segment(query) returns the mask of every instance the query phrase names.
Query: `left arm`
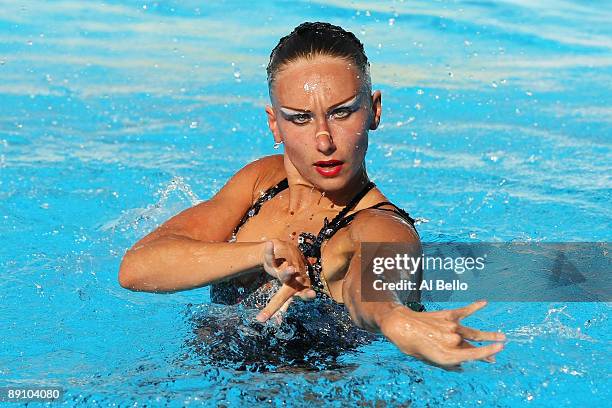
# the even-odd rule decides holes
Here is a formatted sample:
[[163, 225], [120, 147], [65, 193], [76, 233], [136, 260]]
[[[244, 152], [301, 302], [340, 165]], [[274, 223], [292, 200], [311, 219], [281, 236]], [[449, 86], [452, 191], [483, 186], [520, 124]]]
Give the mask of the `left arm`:
[[[475, 347], [465, 340], [484, 341], [502, 341], [506, 338], [502, 333], [492, 332], [485, 332], [463, 326], [458, 321], [485, 306], [487, 302], [477, 302], [459, 309], [430, 312], [415, 312], [403, 305], [398, 292], [377, 292], [376, 301], [364, 302], [362, 289], [367, 290], [362, 284], [363, 274], [369, 271], [362, 271], [361, 242], [401, 242], [411, 249], [411, 256], [420, 256], [422, 251], [419, 240], [413, 228], [398, 217], [391, 215], [364, 214], [361, 220], [355, 219], [351, 234], [356, 246], [356, 251], [350, 263], [343, 285], [343, 299], [355, 324], [369, 331], [380, 332], [398, 347], [402, 352], [442, 367], [453, 367], [465, 361], [478, 359], [490, 362], [494, 362], [494, 355], [503, 349], [503, 344], [499, 343], [479, 347]], [[370, 260], [366, 260], [365, 265], [369, 265]]]
[[[343, 301], [356, 325], [369, 331], [381, 333], [397, 346], [402, 352], [438, 366], [447, 367], [456, 366], [465, 361], [478, 359], [490, 362], [494, 362], [494, 355], [503, 349], [503, 343], [498, 343], [479, 347], [475, 347], [465, 340], [502, 342], [506, 338], [502, 333], [482, 331], [463, 326], [458, 322], [485, 306], [486, 301], [476, 302], [459, 309], [430, 312], [415, 312], [403, 305], [401, 299], [401, 293], [390, 291], [376, 291], [376, 301], [363, 301], [362, 288], [368, 290], [367, 284], [363, 286], [361, 242], [398, 243], [406, 244], [413, 256], [419, 256], [421, 252], [420, 242], [413, 227], [397, 216], [377, 211], [367, 211], [356, 217], [351, 226], [351, 238], [356, 248], [343, 281], [342, 293]], [[291, 298], [299, 289], [285, 284], [272, 298], [268, 304], [258, 315], [258, 320], [264, 322], [276, 312], [286, 308]], [[373, 256], [384, 255], [384, 247], [380, 246]], [[369, 266], [370, 259], [362, 263]], [[373, 293], [368, 293], [372, 299]]]

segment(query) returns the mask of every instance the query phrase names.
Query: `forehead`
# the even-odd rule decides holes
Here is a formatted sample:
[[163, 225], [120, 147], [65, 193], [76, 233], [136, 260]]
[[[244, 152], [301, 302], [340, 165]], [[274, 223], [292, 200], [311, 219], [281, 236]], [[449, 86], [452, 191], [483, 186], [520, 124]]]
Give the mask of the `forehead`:
[[315, 97], [331, 104], [347, 99], [359, 92], [362, 79], [358, 70], [352, 62], [336, 57], [321, 56], [313, 59], [300, 59], [283, 66], [277, 75], [273, 85], [273, 94], [276, 103], [280, 105], [289, 105], [298, 108], [310, 106]]

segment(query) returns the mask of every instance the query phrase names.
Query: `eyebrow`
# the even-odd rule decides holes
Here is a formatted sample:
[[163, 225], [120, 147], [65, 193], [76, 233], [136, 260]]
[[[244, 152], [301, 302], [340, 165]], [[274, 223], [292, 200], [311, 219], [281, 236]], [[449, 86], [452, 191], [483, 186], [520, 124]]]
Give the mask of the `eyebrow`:
[[[337, 104], [331, 106], [328, 111], [341, 108], [352, 107], [357, 103], [360, 95], [360, 93], [358, 93], [353, 96], [348, 99], [349, 100], [342, 101]], [[313, 113], [309, 110], [305, 110], [294, 108], [282, 106], [278, 108], [282, 113], [286, 115], [299, 114], [307, 113], [308, 114]]]

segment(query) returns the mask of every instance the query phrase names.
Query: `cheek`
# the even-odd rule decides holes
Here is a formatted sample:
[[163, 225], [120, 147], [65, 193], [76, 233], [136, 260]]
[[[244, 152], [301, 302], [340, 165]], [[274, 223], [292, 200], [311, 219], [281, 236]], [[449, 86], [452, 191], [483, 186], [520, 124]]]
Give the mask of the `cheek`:
[[355, 152], [364, 154], [367, 149], [368, 141], [368, 129], [362, 120], [353, 120], [353, 121], [335, 124], [331, 126], [331, 130], [337, 145], [345, 145], [347, 150], [354, 150]]
[[285, 134], [285, 138], [284, 147], [285, 153], [293, 164], [297, 167], [301, 166], [300, 165], [309, 161], [306, 152], [309, 152], [312, 148], [308, 143], [308, 136], [303, 134], [296, 134], [294, 131], [290, 134]]

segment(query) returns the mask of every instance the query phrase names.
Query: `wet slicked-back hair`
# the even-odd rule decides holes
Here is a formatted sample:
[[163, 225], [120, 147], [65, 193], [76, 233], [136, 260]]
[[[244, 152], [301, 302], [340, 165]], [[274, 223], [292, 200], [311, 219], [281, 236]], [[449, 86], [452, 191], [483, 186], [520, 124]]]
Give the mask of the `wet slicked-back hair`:
[[304, 22], [298, 26], [288, 35], [281, 38], [277, 46], [272, 50], [267, 68], [267, 77], [270, 95], [272, 99], [272, 87], [277, 75], [285, 65], [300, 59], [311, 59], [318, 56], [326, 56], [342, 58], [355, 65], [360, 75], [364, 89], [371, 93], [371, 84], [368, 59], [365, 54], [363, 45], [354, 34], [339, 27], [325, 22]]

